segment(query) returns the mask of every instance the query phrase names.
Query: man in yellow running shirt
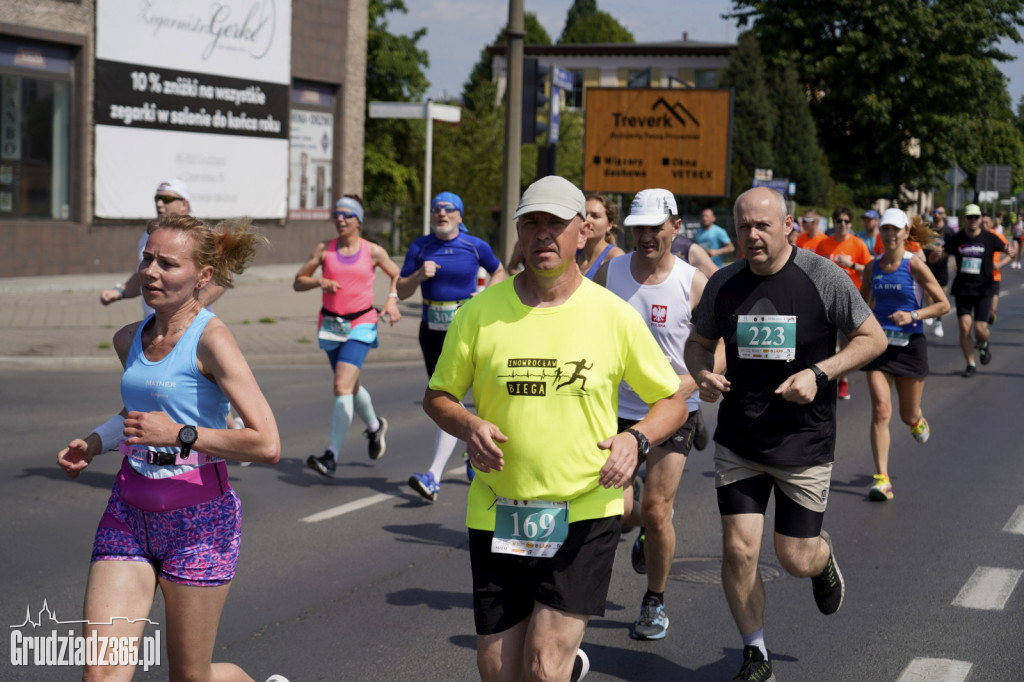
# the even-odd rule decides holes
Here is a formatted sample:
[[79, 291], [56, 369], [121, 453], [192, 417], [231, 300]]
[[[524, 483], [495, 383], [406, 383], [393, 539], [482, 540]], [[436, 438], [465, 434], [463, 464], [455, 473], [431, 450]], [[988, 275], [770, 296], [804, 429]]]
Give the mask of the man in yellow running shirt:
[[[467, 513], [472, 568], [478, 668], [483, 680], [532, 678], [544, 671], [552, 678], [579, 680], [590, 666], [580, 647], [589, 616], [603, 615], [623, 510], [622, 486], [631, 479], [639, 455], [667, 438], [681, 426], [687, 415], [677, 376], [639, 314], [624, 300], [581, 276], [574, 256], [587, 239], [584, 194], [566, 179], [551, 175], [535, 182], [524, 193], [515, 216], [526, 270], [480, 293], [456, 312], [423, 402], [425, 409], [441, 428], [467, 442], [469, 458], [478, 473], [471, 484]], [[617, 431], [617, 391], [623, 379], [652, 407], [648, 415], [622, 434]], [[471, 387], [478, 416], [458, 403]]]

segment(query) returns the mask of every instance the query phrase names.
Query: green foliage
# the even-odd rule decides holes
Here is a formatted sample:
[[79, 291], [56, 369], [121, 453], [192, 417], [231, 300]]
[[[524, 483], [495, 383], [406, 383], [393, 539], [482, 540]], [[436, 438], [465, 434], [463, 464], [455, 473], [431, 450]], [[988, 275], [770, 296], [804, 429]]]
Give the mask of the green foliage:
[[734, 198], [751, 186], [751, 182], [756, 168], [774, 168], [774, 158], [772, 146], [776, 124], [777, 115], [775, 107], [771, 105], [764, 64], [756, 37], [748, 31], [739, 37], [738, 45], [722, 75], [722, 86], [733, 88], [732, 157], [732, 192]]
[[582, 17], [571, 24], [567, 23], [565, 30], [559, 40], [559, 44], [617, 43], [634, 43], [635, 39], [631, 32], [627, 29], [608, 13], [602, 11], [598, 11]]
[[[851, 188], [862, 204], [878, 196], [900, 199], [902, 189], [928, 189], [960, 157], [992, 163], [989, 134], [978, 132], [998, 128], [1001, 142], [1010, 146], [1010, 157], [1019, 145], [1001, 137], [1016, 127], [1009, 106], [988, 106], [988, 100], [1006, 93], [1006, 83], [993, 64], [1010, 58], [997, 47], [1002, 39], [1022, 41], [1017, 28], [1024, 24], [1024, 0], [890, 0], [884, 3], [873, 0], [733, 0], [734, 17], [752, 25], [769, 60], [776, 62], [794, 61], [801, 84], [811, 96], [811, 109], [834, 176]], [[1015, 181], [1020, 181], [1022, 168], [1015, 167]], [[920, 142], [920, 156], [913, 154]]]
[[559, 44], [564, 43], [567, 32], [573, 29], [577, 22], [598, 12], [597, 0], [574, 0], [568, 11], [565, 25], [563, 29], [563, 33], [559, 39]]
[[502, 190], [503, 155], [496, 148], [504, 138], [504, 107], [495, 104], [497, 87], [492, 83], [483, 83], [469, 94], [474, 98], [473, 105], [464, 109], [458, 126], [435, 124], [435, 139], [433, 159], [433, 187], [436, 192], [453, 191], [462, 198], [465, 209], [463, 219], [470, 231], [493, 244], [497, 244], [497, 220], [492, 213], [501, 202]]
[[[493, 58], [486, 46], [482, 51], [478, 61], [474, 66], [467, 81], [464, 85], [462, 97], [464, 105], [468, 108], [476, 106], [478, 99], [472, 94], [482, 86], [493, 82]], [[548, 45], [552, 43], [550, 36], [539, 22], [535, 14], [527, 11], [524, 15], [524, 45]], [[501, 29], [491, 45], [505, 45], [507, 41], [507, 25]]]
[[[365, 128], [364, 193], [368, 203], [375, 206], [388, 204], [392, 201], [408, 202], [422, 192], [422, 181], [424, 150], [424, 126], [413, 120], [387, 119], [372, 119], [367, 116]], [[397, 36], [389, 33], [386, 15], [391, 12], [408, 12], [402, 0], [370, 0], [367, 55], [366, 101], [420, 101], [429, 86], [423, 69], [429, 64], [427, 53], [416, 46], [425, 33], [427, 29], [419, 29], [410, 36]]]
[[798, 82], [795, 69], [790, 62], [777, 67], [771, 71], [768, 80], [772, 101], [778, 111], [772, 142], [775, 177], [783, 177], [796, 184], [796, 194], [792, 198], [801, 203], [815, 205], [825, 203], [829, 188], [829, 172], [827, 160], [818, 143], [817, 132], [806, 94]]
[[583, 150], [585, 126], [585, 120], [581, 111], [577, 110], [567, 111], [563, 110], [560, 115], [559, 139], [557, 146], [556, 173], [582, 188], [583, 176]]

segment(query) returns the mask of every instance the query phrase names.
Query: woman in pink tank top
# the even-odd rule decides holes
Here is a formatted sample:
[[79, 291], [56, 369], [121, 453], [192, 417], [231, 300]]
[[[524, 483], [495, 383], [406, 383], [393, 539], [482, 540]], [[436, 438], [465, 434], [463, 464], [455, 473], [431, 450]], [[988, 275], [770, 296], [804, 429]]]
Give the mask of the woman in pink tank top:
[[[370, 395], [359, 381], [360, 370], [369, 350], [377, 345], [378, 311], [373, 307], [375, 268], [380, 268], [390, 279], [389, 292], [381, 309], [392, 325], [401, 318], [396, 287], [400, 270], [383, 248], [362, 238], [361, 233], [364, 211], [361, 199], [354, 195], [346, 195], [337, 201], [333, 215], [338, 237], [318, 243], [307, 261], [300, 267], [292, 286], [297, 292], [318, 289], [322, 292], [322, 306], [318, 320], [318, 338], [320, 346], [327, 354], [334, 375], [334, 400], [327, 448], [322, 456], [309, 455], [307, 466], [326, 477], [333, 477], [340, 448], [355, 411], [366, 424], [370, 459], [380, 459], [386, 448], [387, 420], [376, 416]], [[319, 268], [322, 276], [314, 276]]]

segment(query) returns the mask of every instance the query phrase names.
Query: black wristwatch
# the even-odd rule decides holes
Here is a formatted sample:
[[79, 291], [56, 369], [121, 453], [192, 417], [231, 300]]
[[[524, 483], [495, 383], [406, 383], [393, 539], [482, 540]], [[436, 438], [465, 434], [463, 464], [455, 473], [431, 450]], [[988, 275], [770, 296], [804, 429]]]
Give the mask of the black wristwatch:
[[645, 435], [637, 430], [630, 428], [626, 432], [631, 434], [636, 438], [638, 446], [638, 455], [641, 457], [645, 457], [648, 455], [650, 447], [649, 441]]
[[178, 436], [178, 440], [181, 445], [180, 450], [180, 458], [185, 459], [189, 456], [192, 447], [197, 440], [198, 436], [197, 427], [190, 425], [184, 425], [180, 430]]
[[817, 366], [811, 364], [810, 369], [814, 372], [816, 379], [816, 385], [819, 390], [825, 388], [829, 382], [828, 375]]

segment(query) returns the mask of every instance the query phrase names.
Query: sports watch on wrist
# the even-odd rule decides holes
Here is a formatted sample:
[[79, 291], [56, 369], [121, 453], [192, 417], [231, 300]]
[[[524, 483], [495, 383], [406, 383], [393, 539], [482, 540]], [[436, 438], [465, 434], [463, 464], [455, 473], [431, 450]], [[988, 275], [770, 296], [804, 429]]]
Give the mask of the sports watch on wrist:
[[631, 428], [626, 430], [626, 432], [631, 434], [637, 439], [638, 451], [639, 456], [644, 457], [648, 455], [650, 447], [649, 441], [645, 435], [637, 430]]
[[913, 322], [917, 322], [920, 321], [920, 313], [916, 310], [912, 310], [910, 314]]
[[829, 381], [828, 375], [816, 365], [811, 365], [810, 368], [814, 373], [817, 387], [819, 390], [825, 388]]
[[197, 440], [198, 434], [196, 426], [188, 425], [184, 425], [180, 430], [178, 434], [178, 440], [181, 445], [180, 450], [180, 458], [184, 459], [188, 457], [194, 444]]

